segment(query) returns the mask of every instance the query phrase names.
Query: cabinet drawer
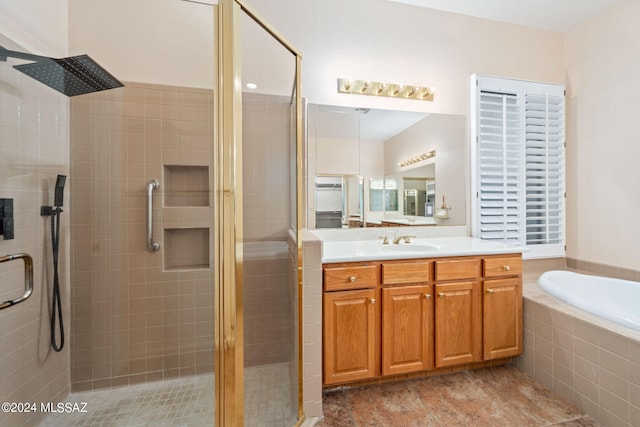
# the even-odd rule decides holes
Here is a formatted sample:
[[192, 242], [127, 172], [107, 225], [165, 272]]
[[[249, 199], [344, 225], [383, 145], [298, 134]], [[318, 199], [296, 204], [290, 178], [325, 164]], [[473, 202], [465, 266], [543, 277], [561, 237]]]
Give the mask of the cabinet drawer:
[[438, 281], [468, 279], [477, 278], [481, 276], [481, 260], [477, 258], [473, 258], [471, 259], [462, 259], [438, 261], [435, 262], [435, 280]]
[[492, 277], [509, 276], [520, 275], [522, 272], [522, 261], [520, 256], [507, 256], [509, 257], [504, 257], [483, 259], [483, 268], [485, 277]]
[[376, 287], [377, 269], [374, 264], [369, 266], [328, 267], [324, 269], [324, 290], [326, 291], [371, 288]]
[[412, 263], [382, 263], [382, 284], [385, 285], [404, 284], [417, 283], [422, 283], [430, 281], [430, 262], [416, 262]]

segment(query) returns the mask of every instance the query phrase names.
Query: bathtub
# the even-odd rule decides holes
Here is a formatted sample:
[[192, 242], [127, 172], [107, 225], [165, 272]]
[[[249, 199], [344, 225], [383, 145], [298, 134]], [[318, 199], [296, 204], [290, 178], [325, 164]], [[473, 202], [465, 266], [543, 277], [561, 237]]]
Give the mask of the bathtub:
[[640, 282], [636, 282], [619, 279], [581, 274], [569, 271], [554, 270], [543, 273], [538, 280], [538, 285], [549, 294], [576, 307], [640, 332]]
[[515, 361], [516, 366], [571, 404], [575, 404], [582, 412], [594, 418], [602, 425], [632, 427], [640, 426], [640, 414], [636, 414], [633, 397], [630, 391], [640, 387], [640, 335], [638, 309], [640, 305], [640, 283], [611, 278], [579, 274], [574, 272], [553, 270], [544, 272], [532, 271], [523, 277], [523, 355]]

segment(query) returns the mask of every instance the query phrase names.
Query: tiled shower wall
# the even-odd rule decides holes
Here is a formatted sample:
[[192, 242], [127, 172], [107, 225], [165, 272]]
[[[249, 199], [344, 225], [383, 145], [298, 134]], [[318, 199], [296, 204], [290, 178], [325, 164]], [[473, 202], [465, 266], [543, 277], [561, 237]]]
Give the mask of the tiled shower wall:
[[244, 241], [286, 241], [291, 224], [291, 175], [291, 154], [292, 128], [290, 98], [271, 95], [243, 93], [243, 154], [243, 183]]
[[[291, 162], [292, 124], [289, 98], [270, 95], [243, 93], [243, 184], [244, 240], [249, 246], [253, 242], [278, 242], [285, 247], [291, 244], [288, 231], [291, 227]], [[245, 251], [243, 294], [244, 298], [244, 350], [245, 366], [250, 366], [294, 360], [295, 334], [297, 330], [295, 320], [295, 294], [290, 287], [290, 271], [293, 261], [285, 249], [280, 256], [252, 257], [248, 247]]]
[[[50, 226], [49, 219], [40, 216], [40, 206], [52, 203], [54, 186], [57, 174], [69, 175], [69, 103], [68, 98], [13, 69], [14, 61], [0, 62], [0, 198], [12, 198], [14, 202], [15, 238], [7, 241], [0, 235], [0, 256], [25, 252], [34, 258], [34, 287], [32, 295], [24, 302], [0, 311], [0, 402], [62, 402], [69, 393], [69, 362], [70, 348], [68, 335], [62, 352], [56, 353], [50, 349], [49, 314], [51, 297], [52, 273]], [[59, 261], [61, 294], [64, 320], [69, 331], [69, 217], [66, 211], [61, 217], [60, 256]], [[0, 264], [0, 303], [22, 295], [24, 288], [23, 261], [17, 260]], [[0, 426], [23, 426], [36, 425], [40, 417], [40, 413], [1, 413]], [[8, 49], [22, 50], [1, 36], [0, 43]], [[69, 193], [67, 185], [65, 207], [69, 205]]]
[[[71, 103], [71, 184], [73, 199], [70, 210], [73, 239], [71, 243], [72, 333], [71, 377], [73, 390], [85, 390], [179, 377], [213, 371], [213, 275], [209, 231], [212, 226], [212, 182], [213, 92], [209, 90], [134, 83], [125, 83], [127, 87], [74, 98]], [[161, 244], [159, 252], [149, 253], [146, 249], [146, 185], [152, 178], [160, 181], [160, 189], [154, 193], [154, 238]]]

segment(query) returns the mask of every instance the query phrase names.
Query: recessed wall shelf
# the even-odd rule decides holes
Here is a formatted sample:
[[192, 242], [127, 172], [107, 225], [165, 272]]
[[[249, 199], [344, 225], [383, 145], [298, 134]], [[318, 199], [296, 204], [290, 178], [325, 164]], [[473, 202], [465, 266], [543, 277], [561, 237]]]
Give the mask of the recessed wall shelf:
[[210, 268], [209, 239], [209, 228], [170, 228], [164, 230], [165, 266], [165, 270], [207, 269]]
[[164, 205], [168, 207], [189, 206], [209, 206], [209, 166], [164, 165], [165, 196]]

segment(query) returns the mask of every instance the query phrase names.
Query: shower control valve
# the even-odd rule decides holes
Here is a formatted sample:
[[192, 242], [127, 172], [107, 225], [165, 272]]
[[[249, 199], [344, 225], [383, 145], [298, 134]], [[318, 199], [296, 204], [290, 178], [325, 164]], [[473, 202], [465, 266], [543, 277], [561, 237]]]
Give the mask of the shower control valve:
[[7, 198], [3, 199], [0, 199], [0, 235], [3, 236], [4, 240], [9, 240], [14, 239], [14, 228], [13, 205], [13, 199]]

